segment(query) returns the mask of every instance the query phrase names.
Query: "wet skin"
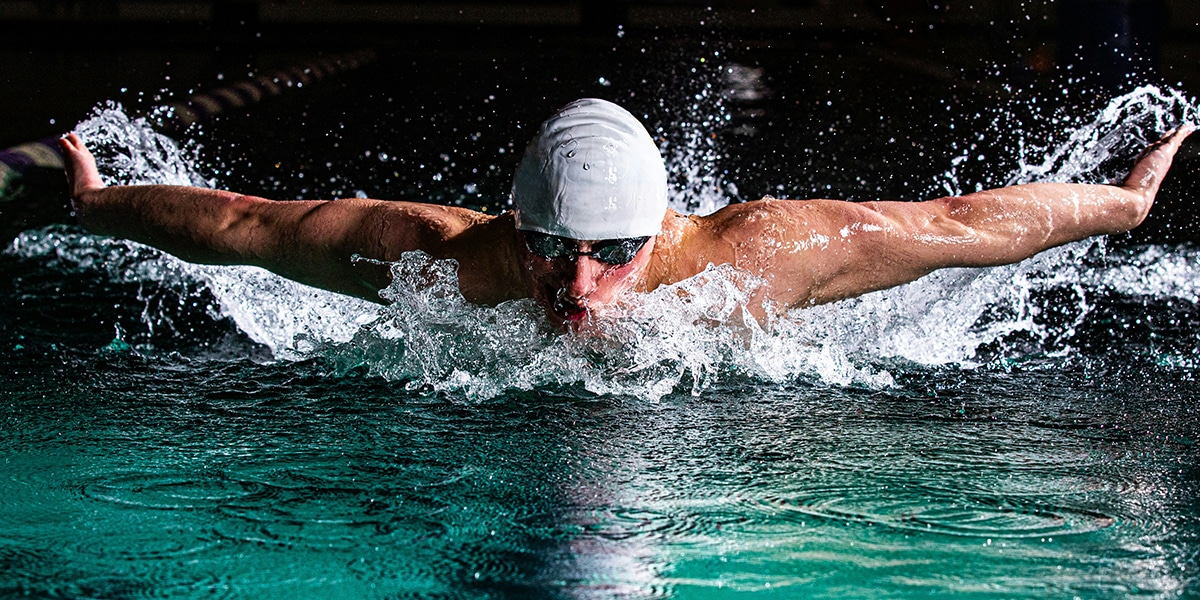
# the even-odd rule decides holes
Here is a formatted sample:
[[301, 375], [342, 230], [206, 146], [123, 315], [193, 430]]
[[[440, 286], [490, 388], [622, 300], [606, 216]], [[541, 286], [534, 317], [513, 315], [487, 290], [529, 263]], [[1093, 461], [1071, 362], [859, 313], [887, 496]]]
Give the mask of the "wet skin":
[[[610, 265], [591, 256], [581, 255], [547, 259], [532, 253], [525, 243], [521, 232], [516, 232], [518, 255], [525, 284], [530, 296], [544, 308], [551, 323], [559, 327], [568, 327], [584, 322], [596, 311], [610, 304], [629, 291], [645, 288], [647, 268], [653, 255], [655, 238], [651, 237], [630, 262], [623, 265]], [[591, 252], [594, 240], [576, 241], [578, 252]]]
[[[918, 202], [765, 199], [730, 205], [708, 216], [664, 214], [660, 235], [648, 241], [628, 265], [610, 265], [586, 255], [547, 260], [530, 252], [511, 212], [496, 216], [460, 208], [410, 202], [357, 199], [279, 201], [226, 191], [178, 186], [104, 186], [91, 154], [74, 133], [62, 140], [64, 160], [78, 222], [94, 233], [136, 240], [195, 263], [255, 265], [308, 285], [380, 302], [379, 290], [392, 283], [386, 263], [400, 260], [404, 253], [418, 250], [459, 263], [459, 288], [469, 302], [493, 305], [512, 299], [533, 298], [543, 306], [551, 323], [572, 330], [629, 292], [645, 292], [692, 277], [710, 265], [728, 264], [765, 282], [747, 306], [759, 318], [767, 300], [776, 310], [830, 302], [909, 282], [940, 268], [997, 266], [1022, 260], [1046, 249], [1091, 236], [1126, 232], [1143, 221], [1182, 141], [1193, 131], [1187, 127], [1171, 132], [1145, 150], [1122, 183], [1111, 185], [1034, 183]], [[591, 252], [594, 241], [578, 241], [576, 251]]]

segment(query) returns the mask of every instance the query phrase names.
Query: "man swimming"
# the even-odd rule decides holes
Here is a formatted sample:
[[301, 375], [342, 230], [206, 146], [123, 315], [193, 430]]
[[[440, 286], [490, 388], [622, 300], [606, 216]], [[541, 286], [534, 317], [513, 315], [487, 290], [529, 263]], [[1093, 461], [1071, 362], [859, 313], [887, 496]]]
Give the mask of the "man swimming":
[[941, 268], [998, 266], [1019, 261], [1049, 248], [1088, 237], [1127, 231], [1143, 221], [1182, 141], [1193, 131], [1189, 127], [1172, 132], [1146, 150], [1121, 185], [1028, 184], [921, 202], [862, 202], [766, 199], [729, 205], [709, 216], [684, 216], [667, 208], [666, 169], [656, 146], [642, 124], [623, 108], [604, 100], [584, 99], [570, 103], [545, 122], [526, 150], [512, 183], [514, 210], [495, 216], [461, 208], [409, 202], [351, 199], [323, 201], [277, 201], [212, 189], [158, 185], [105, 187], [92, 156], [74, 133], [61, 140], [75, 210], [81, 224], [92, 232], [143, 242], [194, 263], [256, 265], [305, 284], [377, 301], [392, 277], [387, 264], [414, 250], [458, 262], [460, 290], [468, 301], [487, 305], [530, 296], [542, 306], [553, 325], [568, 327], [607, 307], [626, 293], [647, 291], [692, 277], [711, 264], [728, 264], [764, 279], [748, 307], [755, 313], [830, 302], [906, 283]]

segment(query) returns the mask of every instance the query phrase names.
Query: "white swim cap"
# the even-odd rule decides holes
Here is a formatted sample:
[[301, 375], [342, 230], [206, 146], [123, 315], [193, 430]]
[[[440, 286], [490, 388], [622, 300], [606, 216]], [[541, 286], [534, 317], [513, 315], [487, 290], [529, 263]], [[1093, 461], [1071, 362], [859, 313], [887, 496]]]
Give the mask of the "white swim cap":
[[659, 235], [667, 207], [667, 180], [665, 166], [657, 147], [641, 122], [626, 110], [608, 101], [588, 98], [573, 101], [543, 123], [537, 135], [529, 144], [514, 177], [512, 196], [516, 209], [517, 228], [580, 240], [595, 240]]

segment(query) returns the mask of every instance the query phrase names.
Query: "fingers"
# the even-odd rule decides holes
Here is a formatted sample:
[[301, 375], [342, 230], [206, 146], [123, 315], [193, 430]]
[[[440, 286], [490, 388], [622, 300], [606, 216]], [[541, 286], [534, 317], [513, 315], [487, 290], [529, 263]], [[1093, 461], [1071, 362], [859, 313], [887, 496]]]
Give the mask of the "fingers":
[[90, 154], [80, 138], [73, 132], [71, 132], [59, 139], [60, 148], [64, 151], [65, 155], [70, 158], [76, 158], [79, 153], [86, 153]]
[[88, 152], [81, 139], [73, 132], [72, 132], [59, 139], [60, 146], [64, 151], [77, 152]]
[[1138, 158], [1130, 172], [1122, 184], [1124, 188], [1139, 194], [1148, 200], [1152, 201], [1163, 179], [1170, 168], [1174, 157], [1181, 144], [1195, 129], [1190, 126], [1184, 126], [1166, 134], [1157, 141], [1147, 147]]
[[97, 169], [95, 159], [79, 137], [72, 132], [60, 139], [59, 143], [63, 153], [64, 168], [66, 173], [72, 196], [77, 198], [86, 191], [98, 189], [105, 187]]
[[75, 188], [74, 165], [76, 161], [75, 156], [79, 142], [79, 138], [73, 133], [68, 133], [67, 135], [59, 139], [58, 143], [63, 153], [64, 165], [64, 169], [70, 191], [74, 195]]
[[1156, 149], [1162, 146], [1169, 146], [1173, 154], [1187, 137], [1196, 129], [1189, 125], [1185, 125], [1166, 134], [1156, 142], [1150, 145], [1147, 149], [1147, 153]]
[[1166, 147], [1172, 156], [1177, 150], [1180, 145], [1195, 129], [1190, 126], [1183, 126], [1167, 133], [1157, 140], [1149, 144], [1139, 155], [1137, 161], [1141, 161], [1154, 152]]
[[1193, 132], [1195, 131], [1195, 127], [1189, 125], [1185, 125], [1168, 133], [1160, 139], [1160, 143], [1165, 143], [1175, 145], [1176, 147]]

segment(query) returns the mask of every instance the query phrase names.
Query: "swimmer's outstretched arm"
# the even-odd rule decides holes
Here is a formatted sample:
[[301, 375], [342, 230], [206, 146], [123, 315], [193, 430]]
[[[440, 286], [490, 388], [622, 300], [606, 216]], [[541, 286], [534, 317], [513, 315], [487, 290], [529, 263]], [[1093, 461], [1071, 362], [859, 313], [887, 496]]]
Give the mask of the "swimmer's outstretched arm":
[[454, 239], [493, 218], [459, 208], [416, 203], [355, 199], [328, 201], [276, 201], [224, 191], [191, 187], [158, 185], [106, 187], [99, 176], [93, 156], [74, 133], [61, 140], [74, 209], [81, 224], [93, 233], [130, 239], [161, 249], [189, 262], [212, 264], [242, 264], [258, 266], [307, 284], [379, 302], [378, 292], [391, 281], [387, 266], [350, 260], [353, 255], [380, 261], [396, 261], [403, 252], [422, 249], [436, 256], [465, 259]]
[[1044, 250], [1088, 237], [1129, 231], [1143, 221], [1178, 148], [1192, 130], [1187, 128], [1172, 132], [1145, 150], [1121, 185], [1029, 184], [922, 202], [762, 201], [733, 205], [707, 218], [700, 226], [702, 235], [696, 236], [714, 262], [730, 262], [764, 276], [768, 282], [767, 296], [785, 306], [802, 306], [830, 302], [910, 282], [940, 268], [997, 266], [1017, 262]]

